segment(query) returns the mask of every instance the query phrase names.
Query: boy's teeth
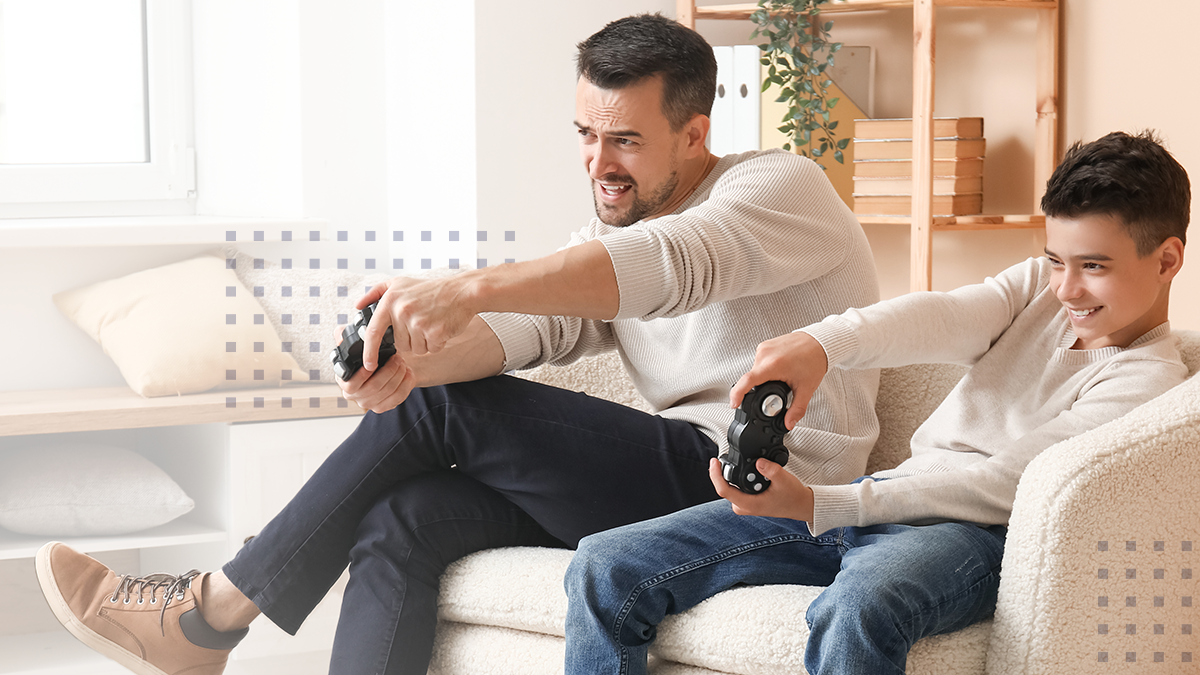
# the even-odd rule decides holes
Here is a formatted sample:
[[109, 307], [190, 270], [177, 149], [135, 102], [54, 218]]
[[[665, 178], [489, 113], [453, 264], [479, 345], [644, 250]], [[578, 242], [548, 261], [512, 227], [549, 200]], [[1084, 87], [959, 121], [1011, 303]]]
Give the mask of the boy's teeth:
[[1095, 311], [1094, 307], [1093, 309], [1083, 310], [1069, 310], [1073, 316], [1081, 318], [1086, 316], [1090, 314]]

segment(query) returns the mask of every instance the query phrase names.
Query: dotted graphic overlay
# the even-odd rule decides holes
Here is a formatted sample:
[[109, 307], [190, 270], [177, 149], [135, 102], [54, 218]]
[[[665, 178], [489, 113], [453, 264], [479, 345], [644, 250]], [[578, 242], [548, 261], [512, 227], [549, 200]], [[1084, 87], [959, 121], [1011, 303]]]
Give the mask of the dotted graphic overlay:
[[[516, 231], [400, 230], [347, 230], [331, 228], [324, 230], [227, 230], [224, 248], [226, 267], [235, 272], [241, 285], [223, 289], [229, 299], [246, 293], [257, 302], [257, 310], [249, 316], [229, 309], [221, 319], [227, 326], [271, 324], [279, 338], [277, 345], [231, 339], [224, 344], [225, 352], [242, 356], [238, 367], [225, 370], [226, 408], [350, 408], [334, 388], [317, 396], [297, 396], [287, 391], [302, 385], [334, 384], [335, 380], [329, 355], [336, 345], [338, 331], [353, 318], [357, 301], [375, 285], [394, 276], [440, 276], [462, 270], [515, 262], [518, 237]], [[245, 354], [262, 355], [281, 352], [290, 355], [300, 368], [271, 372], [259, 366], [260, 358], [246, 359]], [[475, 253], [485, 247], [490, 254], [501, 253], [504, 257], [491, 259]], [[262, 390], [276, 382], [282, 383], [277, 393]], [[337, 414], [327, 410], [317, 415]]]
[[1200, 564], [1199, 538], [1189, 534], [1184, 538], [1098, 540], [1089, 558], [1094, 562], [1094, 588], [1100, 591], [1091, 599], [1091, 609], [1085, 613], [1093, 638], [1085, 648], [1090, 651], [1090, 661], [1096, 664], [1095, 672], [1127, 672], [1137, 663], [1136, 672], [1173, 673], [1200, 673], [1200, 644], [1196, 631], [1197, 618], [1196, 607], [1197, 591], [1195, 573]]

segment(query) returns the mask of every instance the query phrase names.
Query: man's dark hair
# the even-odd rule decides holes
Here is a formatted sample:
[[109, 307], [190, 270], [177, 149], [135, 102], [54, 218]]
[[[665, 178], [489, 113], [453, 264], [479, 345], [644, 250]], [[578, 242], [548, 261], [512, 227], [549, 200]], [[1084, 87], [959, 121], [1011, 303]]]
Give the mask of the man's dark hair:
[[1163, 146], [1153, 131], [1144, 131], [1136, 135], [1114, 132], [1087, 144], [1075, 142], [1050, 178], [1040, 206], [1046, 216], [1071, 219], [1089, 215], [1105, 215], [1118, 218], [1135, 242], [1139, 257], [1148, 255], [1170, 237], [1178, 237], [1184, 244], [1190, 216], [1190, 184], [1186, 171]]
[[648, 77], [661, 74], [663, 82], [663, 111], [673, 131], [677, 131], [697, 114], [710, 116], [716, 88], [716, 63], [712, 48], [698, 33], [657, 13], [627, 17], [614, 21], [578, 45], [577, 74], [596, 86], [605, 89], [619, 89], [635, 84]]

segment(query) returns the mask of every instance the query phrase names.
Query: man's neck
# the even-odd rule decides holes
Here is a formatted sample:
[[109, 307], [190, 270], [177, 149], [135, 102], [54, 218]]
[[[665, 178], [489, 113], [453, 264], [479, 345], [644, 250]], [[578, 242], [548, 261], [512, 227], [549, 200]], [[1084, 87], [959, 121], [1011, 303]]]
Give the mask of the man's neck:
[[711, 172], [719, 158], [706, 150], [702, 156], [683, 164], [679, 173], [679, 184], [672, 199], [657, 213], [645, 220], [664, 216], [673, 213], [683, 204], [687, 202]]

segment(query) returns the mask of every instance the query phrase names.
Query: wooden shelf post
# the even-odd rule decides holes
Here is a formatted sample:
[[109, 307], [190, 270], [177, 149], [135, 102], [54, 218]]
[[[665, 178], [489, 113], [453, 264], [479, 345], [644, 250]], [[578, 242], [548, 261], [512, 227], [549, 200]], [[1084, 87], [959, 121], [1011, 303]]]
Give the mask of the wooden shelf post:
[[932, 286], [933, 170], [933, 116], [935, 49], [935, 0], [916, 0], [913, 4], [913, 85], [912, 107], [913, 129], [913, 187], [910, 235], [910, 290], [930, 290]]

